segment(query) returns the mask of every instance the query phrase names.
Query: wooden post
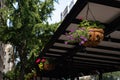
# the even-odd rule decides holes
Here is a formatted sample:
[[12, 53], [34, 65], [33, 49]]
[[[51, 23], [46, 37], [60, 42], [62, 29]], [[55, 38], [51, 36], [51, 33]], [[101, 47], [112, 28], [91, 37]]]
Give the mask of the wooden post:
[[74, 77], [71, 77], [71, 80], [74, 80]]
[[102, 73], [100, 72], [99, 76], [99, 80], [102, 80]]
[[77, 80], [79, 80], [79, 77], [77, 77]]
[[42, 80], [42, 76], [40, 76], [40, 80]]
[[51, 76], [50, 78], [49, 76], [49, 80], [52, 80]]

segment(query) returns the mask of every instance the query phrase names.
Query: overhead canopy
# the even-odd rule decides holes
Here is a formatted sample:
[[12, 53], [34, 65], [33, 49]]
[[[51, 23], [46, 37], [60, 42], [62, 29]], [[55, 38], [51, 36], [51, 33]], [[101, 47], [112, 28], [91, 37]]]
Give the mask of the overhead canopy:
[[[73, 76], [79, 76], [93, 74], [97, 74], [107, 72], [116, 71], [120, 70], [120, 1], [118, 0], [77, 0], [76, 4], [73, 7], [69, 13], [65, 18], [49, 42], [48, 42], [40, 55], [43, 54], [44, 58], [45, 57], [55, 58], [56, 64], [56, 66], [54, 70], [49, 72], [50, 71], [41, 73], [43, 76], [60, 77]], [[75, 30], [80, 22], [80, 18], [84, 19], [93, 20], [97, 20], [101, 22], [101, 23], [105, 25], [105, 36], [103, 41], [96, 47], [84, 47], [77, 44], [64, 44], [64, 41], [68, 39], [69, 38], [65, 37], [65, 33], [73, 29]]]

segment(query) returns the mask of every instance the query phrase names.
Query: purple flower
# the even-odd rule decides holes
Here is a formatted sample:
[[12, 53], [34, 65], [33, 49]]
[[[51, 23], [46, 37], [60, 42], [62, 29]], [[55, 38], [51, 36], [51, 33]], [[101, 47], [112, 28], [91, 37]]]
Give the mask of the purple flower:
[[83, 27], [80, 29], [84, 30], [87, 28]]
[[81, 43], [78, 44], [81, 45]]
[[93, 32], [95, 30], [89, 30], [89, 32]]
[[68, 43], [66, 40], [65, 42], [66, 46]]
[[74, 37], [72, 35], [68, 35], [70, 36], [66, 36], [71, 40], [74, 40]]
[[70, 40], [74, 40], [74, 38], [72, 37], [70, 37]]
[[80, 36], [81, 39], [84, 39], [84, 36]]
[[81, 44], [84, 44], [86, 42], [82, 41], [81, 40]]
[[79, 28], [79, 30], [84, 31], [86, 29], [83, 27], [81, 28]]
[[82, 41], [78, 44], [81, 45], [85, 43], [86, 42]]
[[74, 32], [73, 28], [72, 30], [71, 28], [70, 32]]
[[84, 38], [84, 41], [87, 41], [87, 38]]
[[85, 36], [80, 36], [81, 39], [85, 41], [87, 41], [87, 38], [83, 37]]
[[65, 33], [65, 35], [68, 35], [68, 33]]

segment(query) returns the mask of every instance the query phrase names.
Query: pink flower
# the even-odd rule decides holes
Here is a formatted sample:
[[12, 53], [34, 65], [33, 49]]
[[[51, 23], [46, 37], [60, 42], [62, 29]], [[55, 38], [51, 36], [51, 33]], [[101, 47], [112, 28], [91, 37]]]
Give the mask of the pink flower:
[[41, 61], [41, 62], [45, 62], [46, 60], [44, 57]]
[[82, 16], [80, 16], [79, 19], [82, 20]]
[[39, 63], [41, 60], [39, 57], [36, 61], [36, 63]]

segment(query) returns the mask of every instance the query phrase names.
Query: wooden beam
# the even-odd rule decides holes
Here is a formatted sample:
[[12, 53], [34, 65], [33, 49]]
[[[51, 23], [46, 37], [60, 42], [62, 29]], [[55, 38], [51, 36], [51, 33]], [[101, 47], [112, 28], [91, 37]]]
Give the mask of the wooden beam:
[[59, 38], [61, 34], [65, 32], [66, 28], [69, 26], [71, 22], [78, 14], [84, 7], [87, 3], [87, 1], [85, 0], [78, 0], [74, 6], [64, 20], [59, 27], [55, 33], [52, 37], [51, 39], [46, 45], [41, 54], [43, 54], [47, 52], [48, 50], [58, 38]]
[[110, 64], [116, 65], [120, 65], [120, 62], [114, 61], [104, 60], [91, 58], [79, 57], [73, 57], [73, 59], [81, 60], [86, 61], [97, 62], [101, 64], [105, 63]]

